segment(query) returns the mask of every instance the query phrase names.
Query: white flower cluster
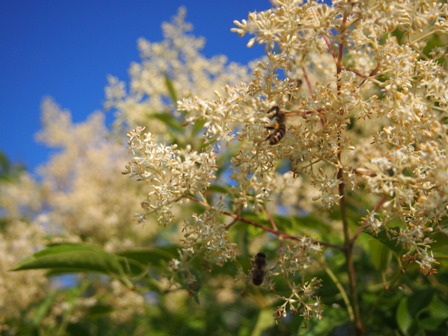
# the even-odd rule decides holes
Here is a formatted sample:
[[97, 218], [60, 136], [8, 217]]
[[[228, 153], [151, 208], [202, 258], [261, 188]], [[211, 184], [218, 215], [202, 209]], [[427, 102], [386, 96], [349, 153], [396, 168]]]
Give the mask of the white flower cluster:
[[[59, 152], [40, 169], [42, 180], [42, 195], [39, 199], [45, 204], [45, 211], [40, 214], [40, 219], [46, 223], [46, 229], [55, 233], [53, 239], [72, 242], [86, 240], [106, 247], [110, 251], [133, 246], [137, 235], [141, 235], [143, 229], [129, 225], [134, 213], [139, 210], [141, 193], [138, 185], [129, 185], [127, 179], [117, 178], [117, 171], [122, 170], [127, 160], [127, 150], [106, 127], [104, 114], [96, 112], [87, 121], [77, 124], [72, 123], [69, 111], [63, 110], [49, 98], [42, 103], [44, 128], [38, 135], [39, 140], [50, 146], [60, 148]], [[28, 189], [27, 194], [32, 190]]]
[[274, 212], [280, 207], [284, 210], [285, 214], [295, 215], [299, 211], [308, 211], [312, 209], [311, 202], [312, 204], [312, 197], [306, 199], [304, 198], [311, 193], [307, 188], [308, 186], [304, 184], [303, 178], [301, 176], [295, 177], [293, 172], [290, 171], [282, 174], [277, 172], [272, 181], [273, 195], [278, 195], [276, 199], [272, 199], [272, 201], [266, 205]]
[[0, 333], [16, 333], [10, 328], [19, 322], [24, 318], [24, 311], [28, 310], [30, 306], [47, 295], [47, 289], [49, 285], [49, 279], [44, 276], [44, 271], [40, 270], [34, 270], [27, 272], [12, 272], [19, 262], [33, 253], [40, 247], [44, 239], [44, 233], [42, 229], [36, 226], [20, 221], [12, 221], [6, 230], [2, 230], [0, 236]]
[[[322, 306], [319, 298], [316, 294], [321, 285], [321, 281], [317, 278], [313, 278], [309, 281], [305, 280], [310, 267], [316, 264], [315, 259], [319, 257], [321, 253], [321, 246], [311, 239], [303, 236], [300, 240], [290, 241], [286, 241], [282, 244], [281, 251], [277, 265], [272, 269], [270, 273], [285, 280], [291, 291], [290, 297], [279, 297], [284, 302], [273, 312], [276, 319], [287, 316], [288, 311], [294, 315], [299, 315], [306, 319], [322, 318]], [[298, 274], [301, 279], [300, 285], [294, 280]]]
[[379, 220], [379, 214], [375, 212], [369, 212], [368, 210], [368, 214], [364, 217], [364, 222], [366, 226], [369, 230], [375, 234], [378, 234], [383, 228], [384, 230], [383, 224], [384, 224], [383, 220]]
[[299, 286], [295, 285], [290, 296], [288, 297], [280, 297], [280, 299], [284, 301], [280, 306], [275, 309], [274, 316], [277, 319], [288, 316], [288, 311], [295, 315], [299, 315], [308, 320], [317, 318], [318, 319], [322, 319], [322, 315], [323, 311], [320, 299], [316, 294], [321, 285], [321, 280], [314, 278], [307, 282], [306, 282]]
[[138, 216], [139, 221], [144, 221], [147, 216], [153, 213], [157, 216], [158, 223], [167, 224], [173, 220], [173, 215], [171, 211], [173, 203], [178, 202], [190, 194], [205, 191], [215, 177], [213, 172], [217, 169], [214, 151], [199, 153], [188, 148], [178, 150], [176, 145], [170, 146], [156, 142], [151, 133], [144, 133], [144, 128], [138, 127], [128, 133], [130, 150], [134, 156], [124, 172], [140, 181], [145, 181], [150, 189], [147, 195], [147, 200], [141, 204], [146, 212]]
[[[135, 157], [126, 172], [147, 182], [150, 190], [144, 204], [145, 215], [155, 212], [163, 223], [171, 220], [171, 205], [190, 194], [207, 191], [216, 168], [215, 155], [222, 155], [224, 164], [231, 172], [230, 188], [225, 188], [229, 203], [217, 211], [209, 210], [186, 221], [184, 229], [186, 246], [196, 253], [198, 243], [217, 264], [234, 257], [233, 245], [229, 244], [221, 215], [228, 215], [242, 221], [240, 215], [244, 210], [281, 212], [285, 208], [272, 206], [282, 192], [277, 180], [291, 176], [277, 171], [291, 170], [301, 183], [294, 186], [290, 192], [306, 192], [305, 199], [320, 200], [320, 204], [306, 207], [309, 212], [322, 207], [332, 209], [339, 204], [346, 232], [344, 249], [351, 244], [346, 211], [349, 193], [360, 193], [363, 188], [371, 208], [359, 209], [368, 214], [359, 223], [375, 232], [390, 231], [389, 222], [398, 219], [404, 225], [392, 235], [420, 265], [422, 270], [429, 274], [435, 261], [430, 250], [431, 240], [428, 236], [431, 230], [440, 229], [447, 216], [447, 139], [446, 46], [439, 46], [431, 51], [441, 59], [429, 60], [425, 53], [429, 37], [446, 33], [447, 5], [432, 1], [334, 1], [331, 7], [316, 1], [275, 0], [271, 10], [250, 13], [248, 20], [236, 21], [234, 31], [241, 36], [252, 34], [248, 47], [257, 43], [265, 45], [266, 57], [256, 62], [250, 80], [241, 72], [242, 82], [219, 86], [217, 90], [191, 91], [177, 103], [177, 112], [185, 116], [186, 123], [204, 125], [204, 138], [215, 145], [205, 148], [201, 154], [188, 150], [179, 150], [173, 145], [158, 144], [151, 133], [143, 135], [141, 127], [130, 132], [130, 147]], [[290, 277], [306, 269], [313, 263], [311, 255], [318, 247], [310, 240], [303, 239], [297, 246], [285, 244], [279, 262], [283, 276]], [[310, 306], [302, 301], [317, 285], [317, 279], [298, 287], [291, 282], [292, 294], [279, 309], [277, 316], [284, 316], [287, 306], [306, 317], [320, 316], [320, 304], [316, 297]], [[245, 222], [283, 238], [291, 238], [276, 227], [274, 220], [270, 220], [272, 229], [249, 221]], [[157, 51], [155, 46], [148, 45], [143, 48], [152, 58]], [[143, 68], [136, 68], [136, 74], [148, 76]], [[176, 66], [172, 74], [183, 74], [183, 70]], [[188, 161], [201, 163], [193, 165], [183, 165]]]
[[421, 225], [414, 225], [410, 222], [408, 226], [399, 232], [398, 240], [409, 252], [405, 254], [416, 260], [416, 262], [419, 266], [422, 273], [429, 276], [434, 270], [434, 265], [438, 263], [435, 259], [430, 245], [434, 241], [428, 237], [428, 233], [432, 233], [433, 231], [431, 227], [425, 227]]
[[299, 240], [285, 242], [279, 260], [280, 274], [287, 277], [293, 276], [297, 273], [305, 273], [311, 266], [315, 264], [315, 258], [319, 256], [322, 250], [320, 245], [318, 244], [312, 239], [308, 237], [303, 237]]
[[172, 259], [169, 264], [168, 270], [170, 274], [168, 288], [174, 287], [179, 289], [179, 285], [188, 290], [189, 295], [196, 295], [200, 287], [200, 281], [195, 273], [192, 272], [192, 268], [191, 263], [192, 260], [191, 255], [188, 251], [184, 250], [179, 250], [179, 259]]
[[[227, 83], [237, 83], [248, 79], [248, 68], [234, 63], [228, 63], [225, 56], [217, 56], [210, 59], [205, 58], [201, 53], [205, 43], [204, 39], [191, 36], [192, 24], [185, 22], [186, 9], [182, 8], [172, 22], [163, 24], [164, 41], [152, 43], [143, 39], [138, 40], [138, 45], [142, 59], [142, 63], [133, 63], [129, 71], [130, 75], [129, 93], [127, 92], [125, 84], [114, 77], [109, 77], [109, 85], [106, 89], [106, 108], [113, 108], [117, 113], [117, 124], [126, 127], [146, 126], [149, 131], [157, 133], [161, 140], [168, 140], [163, 138], [166, 128], [165, 124], [150, 117], [155, 114], [160, 113], [176, 112], [176, 98], [198, 95], [202, 97], [212, 97], [216, 90], [222, 90]], [[174, 91], [170, 93], [167, 87], [167, 79], [171, 84]]]
[[237, 251], [237, 245], [229, 241], [228, 236], [228, 232], [221, 213], [214, 209], [212, 210], [207, 210], [201, 214], [193, 214], [192, 219], [186, 220], [183, 228], [184, 238], [184, 245], [186, 249], [186, 252], [192, 255], [203, 252], [206, 260], [219, 265], [227, 261], [235, 259]]
[[[241, 35], [250, 34], [254, 36], [249, 42], [249, 46], [258, 43], [266, 45], [268, 61], [255, 70], [255, 78], [249, 87], [260, 99], [285, 105], [293, 111], [302, 111], [302, 117], [288, 128], [284, 140], [274, 149], [263, 149], [254, 144], [258, 155], [234, 161], [238, 167], [251, 167], [243, 170], [246, 176], [256, 176], [257, 161], [248, 163], [249, 159], [264, 157], [257, 152], [272, 151], [277, 158], [290, 158], [293, 172], [307, 174], [311, 184], [320, 190], [319, 198], [324, 207], [331, 208], [342, 199], [337, 187], [342, 183], [353, 189], [358, 185], [365, 184], [371, 193], [387, 198], [382, 207], [365, 221], [376, 232], [387, 227], [387, 222], [398, 217], [404, 224], [417, 226], [427, 234], [420, 237], [406, 235], [407, 229], [395, 232], [399, 241], [410, 249], [422, 264], [433, 259], [426, 249], [415, 248], [415, 244], [422, 244], [427, 247], [428, 227], [436, 227], [447, 214], [447, 185], [442, 180], [448, 168], [447, 151], [447, 91], [448, 75], [442, 63], [420, 57], [426, 45], [424, 39], [432, 35], [446, 33], [447, 6], [436, 1], [383, 1], [363, 2], [334, 1], [332, 8], [312, 1], [304, 3], [299, 0], [274, 1], [274, 9], [250, 14], [248, 20], [236, 21], [234, 31]], [[313, 73], [316, 54], [333, 54], [335, 67], [339, 72], [338, 77], [328, 71], [321, 72], [316, 83], [306, 82], [311, 94], [293, 92], [284, 84], [299, 73], [296, 68], [303, 69], [302, 77]], [[338, 63], [336, 48], [329, 46], [334, 40], [344, 44], [347, 59]], [[397, 29], [404, 34], [404, 39], [384, 35]], [[352, 173], [350, 167], [367, 169], [365, 173], [357, 175]], [[259, 162], [268, 168], [261, 173], [266, 177], [275, 166]], [[446, 57], [446, 46], [436, 52], [442, 58]], [[330, 27], [342, 34], [334, 38], [329, 32]], [[259, 182], [255, 179], [247, 185], [257, 186]], [[336, 174], [340, 168], [344, 171], [343, 177]], [[258, 187], [266, 194], [271, 190]], [[353, 127], [358, 133], [348, 132]], [[269, 199], [269, 195], [263, 195], [263, 200]], [[285, 94], [290, 98], [285, 104]], [[284, 80], [278, 72], [284, 73]]]

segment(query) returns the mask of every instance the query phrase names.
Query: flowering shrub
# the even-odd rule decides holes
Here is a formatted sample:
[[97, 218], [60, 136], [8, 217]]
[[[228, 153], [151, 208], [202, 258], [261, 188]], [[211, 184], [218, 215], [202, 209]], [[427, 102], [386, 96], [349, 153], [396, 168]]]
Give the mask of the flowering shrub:
[[[268, 211], [265, 206], [278, 197], [273, 184], [283, 169], [278, 169], [280, 162], [298, 178], [302, 178], [321, 205], [298, 202], [296, 210], [311, 214], [320, 208], [337, 208], [343, 228], [343, 243], [339, 246], [347, 255], [350, 289], [355, 291], [356, 282], [351, 254], [354, 245], [362, 230], [376, 235], [384, 233], [401, 248], [401, 258], [415, 261], [424, 275], [428, 276], [436, 272], [436, 260], [431, 249], [433, 232], [442, 232], [448, 209], [448, 190], [443, 178], [448, 170], [446, 114], [448, 102], [446, 92], [447, 79], [443, 57], [429, 58], [425, 55], [428, 38], [446, 33], [448, 28], [444, 16], [447, 7], [434, 1], [387, 3], [378, 2], [334, 1], [331, 7], [322, 3], [290, 1], [273, 1], [273, 8], [264, 12], [250, 13], [248, 20], [236, 21], [233, 31], [242, 36], [250, 33], [249, 48], [256, 43], [265, 45], [266, 57], [255, 64], [250, 81], [226, 86], [224, 94], [217, 92], [213, 98], [193, 92], [178, 103], [178, 111], [186, 114], [187, 123], [204, 122], [204, 141], [215, 143], [214, 147], [202, 148], [205, 153], [225, 156], [229, 149], [236, 147], [229, 166], [234, 184], [226, 192], [224, 207], [222, 200], [218, 209], [203, 199], [203, 191], [181, 197], [204, 205], [204, 212], [219, 212], [240, 222], [247, 210], [258, 214], [282, 211], [281, 204]], [[200, 236], [203, 249], [219, 251], [223, 238], [216, 242], [218, 223], [209, 219], [209, 228], [202, 228], [204, 221], [189, 224], [185, 236], [189, 238], [192, 232]], [[278, 106], [283, 119], [295, 118], [277, 137], [279, 141], [269, 142], [269, 116], [265, 113], [273, 106]], [[358, 220], [358, 231], [353, 234], [349, 231], [348, 197], [358, 197], [362, 193], [368, 198]], [[299, 310], [292, 305], [290, 310], [308, 318], [322, 315], [319, 303], [312, 307], [301, 302]], [[295, 256], [287, 271], [293, 273], [305, 270], [316, 261]], [[283, 239], [290, 240], [271, 218], [272, 231], [279, 239], [278, 255], [282, 261]], [[356, 327], [360, 334], [362, 327], [356, 294], [352, 294]], [[193, 252], [196, 239], [184, 239], [184, 250]], [[279, 309], [279, 315], [286, 315], [287, 300]], [[295, 253], [308, 248], [300, 244], [294, 248]], [[299, 291], [297, 285], [288, 283], [294, 294]], [[182, 184], [193, 180], [186, 173]], [[429, 52], [443, 54], [437, 47]], [[222, 254], [232, 260], [234, 254]], [[132, 165], [139, 165], [137, 156]], [[309, 286], [307, 292], [317, 289]], [[311, 245], [320, 246], [315, 240]], [[264, 229], [254, 223], [246, 223]], [[135, 148], [131, 140], [131, 151]]]
[[[100, 271], [116, 279], [111, 288], [116, 293], [146, 293], [168, 316], [188, 300], [179, 293], [179, 288], [202, 304], [205, 312], [199, 319], [215, 319], [230, 333], [242, 332], [245, 321], [241, 317], [232, 323], [209, 312], [216, 301], [245, 315], [255, 306], [254, 331], [276, 334], [299, 327], [304, 319], [314, 334], [327, 334], [339, 327], [344, 334], [371, 332], [399, 329], [403, 334], [442, 329], [448, 318], [434, 313], [446, 305], [442, 292], [447, 289], [437, 276], [447, 275], [441, 257], [446, 249], [448, 198], [447, 119], [447, 5], [436, 1], [333, 1], [331, 6], [316, 1], [272, 0], [272, 10], [250, 13], [247, 20], [236, 21], [233, 30], [241, 36], [250, 35], [248, 46], [265, 45], [265, 55], [248, 67], [227, 63], [223, 57], [207, 60], [198, 53], [204, 42], [188, 34], [191, 29], [181, 9], [173, 24], [164, 24], [165, 42], [159, 43], [139, 42], [143, 62], [132, 65], [129, 89], [117, 79], [110, 77], [106, 107], [118, 112], [114, 131], [103, 130], [98, 115], [84, 127], [72, 128], [62, 112], [55, 113], [64, 125], [83, 140], [83, 132], [95, 136], [95, 142], [68, 143], [66, 133], [53, 137], [58, 130], [50, 123], [40, 137], [49, 143], [65, 146], [67, 150], [44, 169], [49, 207], [46, 220], [63, 231], [54, 233], [52, 241], [91, 242], [108, 251], [93, 262], [69, 255], [70, 246], [46, 251], [65, 258], [65, 267]], [[133, 180], [115, 177], [117, 157], [122, 162], [125, 154], [116, 139], [128, 127], [129, 163], [121, 170]], [[125, 312], [114, 323], [126, 323], [135, 314], [145, 314], [143, 299], [133, 311], [130, 302], [122, 299], [115, 307]], [[58, 268], [56, 259], [45, 259], [37, 253], [33, 260], [18, 265], [18, 269]], [[93, 294], [90, 303], [113, 302], [100, 289]], [[133, 218], [147, 229], [140, 235], [129, 219], [131, 210], [139, 213]], [[438, 322], [432, 326], [417, 317], [423, 310]], [[85, 204], [84, 188], [89, 188], [96, 205]], [[88, 149], [73, 167], [67, 161], [80, 153], [84, 145]], [[434, 290], [421, 289], [424, 278], [432, 282]], [[75, 313], [73, 323], [88, 317]], [[158, 250], [132, 250], [150, 245]], [[267, 307], [273, 318], [265, 322]], [[108, 160], [96, 160], [99, 153]], [[384, 294], [393, 289], [395, 297]], [[162, 294], [171, 297], [165, 303]]]

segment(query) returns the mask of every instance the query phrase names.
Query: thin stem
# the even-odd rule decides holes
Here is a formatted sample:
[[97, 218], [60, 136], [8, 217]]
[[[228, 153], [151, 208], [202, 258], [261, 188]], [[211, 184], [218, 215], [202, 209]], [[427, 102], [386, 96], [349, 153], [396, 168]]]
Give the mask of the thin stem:
[[326, 43], [329, 50], [334, 59], [337, 60], [337, 59], [336, 55], [335, 55], [330, 42], [327, 36], [325, 35], [322, 36], [325, 42]]
[[354, 316], [353, 309], [351, 305], [350, 301], [344, 288], [340, 282], [330, 268], [326, 266], [324, 262], [320, 262], [321, 266], [323, 267], [325, 271], [332, 280], [336, 286], [340, 293], [343, 300], [346, 305], [350, 320], [354, 322]]
[[313, 92], [313, 88], [308, 76], [308, 73], [305, 67], [303, 66], [302, 65], [302, 70], [305, 81], [307, 85], [308, 89], [311, 95]]
[[[344, 252], [346, 260], [349, 284], [349, 293], [354, 315], [354, 323], [357, 335], [359, 336], [363, 335], [363, 325], [361, 317], [356, 285], [356, 274], [353, 257], [353, 243], [350, 237], [349, 230], [349, 226], [346, 208], [346, 199], [343, 166], [341, 162], [341, 135], [339, 134], [338, 144], [339, 150], [337, 155], [340, 166], [337, 173], [337, 177], [339, 182], [338, 189], [340, 199], [339, 204], [343, 227], [344, 245]], [[345, 11], [339, 31], [339, 32], [342, 37], [339, 44], [338, 53], [336, 62], [337, 78], [337, 91], [339, 95], [342, 86], [341, 81], [341, 73], [344, 68], [342, 60], [344, 49], [344, 41], [343, 36], [347, 28], [348, 13]]]
[[344, 250], [346, 261], [349, 280], [349, 292], [354, 314], [354, 321], [357, 332], [359, 336], [363, 334], [363, 327], [361, 317], [356, 285], [356, 271], [354, 266], [353, 253], [353, 246], [354, 244], [351, 240], [348, 227], [349, 225], [346, 211], [345, 192], [345, 185], [343, 181], [343, 172], [341, 167], [338, 171], [338, 180], [341, 181], [339, 185], [340, 204], [340, 208], [343, 226], [344, 244]]
[[[277, 231], [279, 231], [277, 226], [273, 218], [265, 205], [264, 207], [265, 211], [266, 214], [270, 222], [273, 229]], [[279, 256], [281, 257], [283, 254], [283, 237], [281, 236], [279, 236]]]
[[[378, 75], [377, 74], [380, 68], [380, 65], [378, 64], [375, 69], [374, 69], [367, 75], [361, 73], [354, 69], [348, 68], [344, 66], [343, 67], [342, 69], [346, 71], [351, 72], [358, 76], [359, 77], [363, 78], [363, 80], [358, 86], [359, 89], [366, 81], [368, 79], [375, 80], [371, 77]], [[379, 82], [381, 85], [381, 82], [376, 81], [378, 85]]]
[[372, 76], [376, 76], [376, 75], [380, 68], [380, 64], [378, 64], [376, 68], [366, 77], [364, 79], [359, 85], [358, 88], [360, 88], [366, 81], [366, 80], [370, 78], [370, 80]]
[[427, 32], [429, 33], [424, 34], [421, 36], [417, 38], [413, 41], [410, 42], [410, 46], [411, 44], [412, 46], [424, 39], [431, 35], [435, 33], [440, 32], [439, 28], [434, 30]]

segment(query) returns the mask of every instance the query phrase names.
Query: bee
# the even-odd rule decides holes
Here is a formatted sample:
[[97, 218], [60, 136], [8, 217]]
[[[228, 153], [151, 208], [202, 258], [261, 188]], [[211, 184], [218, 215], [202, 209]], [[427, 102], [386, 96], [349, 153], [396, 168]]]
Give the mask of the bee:
[[252, 271], [252, 281], [254, 285], [258, 286], [263, 282], [264, 274], [265, 276], [266, 260], [266, 256], [263, 252], [259, 252], [255, 257], [253, 266]]
[[[266, 112], [270, 114], [274, 112], [269, 118], [273, 120], [273, 124], [265, 128], [272, 131], [266, 140], [269, 140], [269, 145], [276, 145], [282, 140], [286, 133], [286, 118], [289, 117], [301, 115], [303, 116], [302, 112], [298, 111], [291, 111], [282, 109], [278, 106], [274, 106]], [[291, 102], [297, 98], [292, 92], [298, 93], [297, 92], [301, 87], [304, 82], [300, 79], [293, 80], [288, 78], [291, 93], [288, 100]]]
[[275, 145], [279, 143], [284, 137], [286, 133], [286, 118], [291, 117], [302, 116], [308, 112], [298, 111], [300, 110], [291, 111], [284, 109], [280, 109], [280, 106], [274, 106], [266, 112], [270, 114], [274, 112], [269, 118], [273, 120], [273, 124], [270, 126], [266, 126], [265, 128], [272, 131], [266, 140], [269, 140], [269, 145]]
[[271, 130], [272, 130], [271, 134], [265, 139], [268, 140], [270, 145], [274, 145], [280, 142], [281, 139], [285, 136], [286, 130], [286, 119], [285, 112], [284, 112], [277, 106], [273, 106], [267, 113], [269, 114], [274, 111], [276, 112], [269, 118], [274, 120], [274, 122], [272, 126], [267, 126], [266, 129]]

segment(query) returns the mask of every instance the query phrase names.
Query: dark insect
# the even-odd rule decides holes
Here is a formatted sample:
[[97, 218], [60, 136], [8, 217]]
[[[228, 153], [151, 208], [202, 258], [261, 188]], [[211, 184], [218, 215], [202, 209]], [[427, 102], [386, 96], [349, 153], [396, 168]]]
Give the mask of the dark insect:
[[263, 282], [264, 274], [265, 276], [266, 260], [266, 256], [263, 252], [259, 252], [255, 257], [253, 266], [252, 271], [252, 281], [254, 285], [258, 286]]
[[267, 112], [268, 114], [274, 111], [276, 112], [269, 118], [274, 120], [274, 122], [272, 126], [267, 126], [266, 129], [271, 130], [272, 130], [271, 134], [265, 139], [268, 140], [270, 145], [274, 145], [280, 142], [283, 137], [285, 136], [286, 130], [286, 119], [285, 112], [282, 111], [278, 106], [274, 106]]

